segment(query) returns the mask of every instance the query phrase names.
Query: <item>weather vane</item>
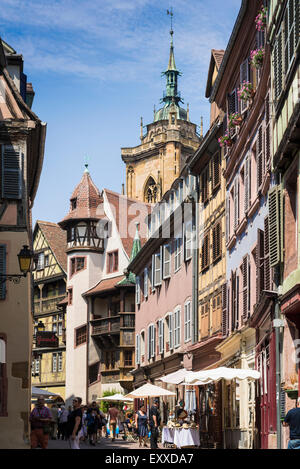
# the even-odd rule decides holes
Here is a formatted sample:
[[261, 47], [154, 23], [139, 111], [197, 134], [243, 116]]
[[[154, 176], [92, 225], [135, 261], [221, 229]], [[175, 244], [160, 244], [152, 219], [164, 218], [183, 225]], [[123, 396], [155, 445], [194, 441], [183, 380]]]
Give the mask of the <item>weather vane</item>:
[[170, 10], [167, 10], [167, 15], [170, 15], [171, 23], [171, 28], [170, 33], [172, 37], [173, 34], [173, 16], [174, 16], [173, 12], [173, 8], [171, 6]]

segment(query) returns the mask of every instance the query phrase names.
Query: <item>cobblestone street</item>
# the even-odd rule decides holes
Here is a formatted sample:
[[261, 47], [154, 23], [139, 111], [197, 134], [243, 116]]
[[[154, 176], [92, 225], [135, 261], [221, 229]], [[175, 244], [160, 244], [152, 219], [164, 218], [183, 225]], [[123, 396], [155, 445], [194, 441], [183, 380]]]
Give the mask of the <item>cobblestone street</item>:
[[[139, 443], [135, 441], [133, 442], [124, 441], [122, 438], [116, 439], [113, 443], [110, 438], [102, 438], [100, 442], [95, 445], [97, 446], [93, 446], [87, 441], [81, 441], [80, 446], [81, 449], [103, 449], [107, 450], [124, 449], [132, 450], [133, 449], [139, 449]], [[64, 440], [49, 440], [48, 449], [70, 449], [69, 442]], [[159, 444], [159, 448], [163, 448], [161, 444]], [[148, 450], [150, 446], [150, 443], [148, 443]]]

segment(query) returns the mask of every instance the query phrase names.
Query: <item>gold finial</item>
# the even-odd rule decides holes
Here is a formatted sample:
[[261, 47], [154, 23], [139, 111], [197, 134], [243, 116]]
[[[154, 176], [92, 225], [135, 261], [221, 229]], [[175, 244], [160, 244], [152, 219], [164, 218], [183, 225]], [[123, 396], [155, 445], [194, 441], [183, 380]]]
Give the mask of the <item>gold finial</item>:
[[173, 16], [174, 16], [173, 12], [173, 8], [171, 6], [170, 10], [167, 10], [167, 15], [170, 15], [171, 25], [170, 36], [171, 34], [171, 42], [173, 42], [173, 33], [174, 35], [173, 26]]

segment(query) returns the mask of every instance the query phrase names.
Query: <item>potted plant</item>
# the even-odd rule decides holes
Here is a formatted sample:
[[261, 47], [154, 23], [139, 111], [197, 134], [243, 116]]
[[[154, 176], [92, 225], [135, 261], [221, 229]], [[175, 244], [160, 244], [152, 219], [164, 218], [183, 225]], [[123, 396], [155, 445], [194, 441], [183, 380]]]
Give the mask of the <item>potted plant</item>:
[[290, 399], [297, 399], [298, 397], [298, 377], [296, 373], [295, 373], [289, 377], [287, 384], [286, 384], [283, 389], [287, 394]]
[[241, 85], [240, 89], [238, 91], [238, 95], [239, 99], [243, 101], [247, 101], [253, 97], [255, 93], [254, 87], [253, 86], [251, 82], [248, 82], [244, 81]]
[[261, 67], [264, 59], [265, 51], [263, 47], [261, 47], [258, 49], [252, 50], [250, 54], [250, 59], [251, 64], [257, 68], [257, 69]]
[[223, 146], [231, 147], [233, 143], [232, 139], [228, 133], [225, 133], [225, 135], [221, 136], [218, 140], [220, 147], [225, 147]]
[[256, 27], [257, 30], [261, 31], [266, 27], [267, 21], [267, 7], [263, 7], [263, 5], [257, 16], [255, 19]]
[[228, 118], [229, 124], [228, 124], [230, 128], [232, 128], [236, 126], [240, 126], [243, 120], [242, 115], [239, 113], [232, 113], [234, 114], [230, 114]]

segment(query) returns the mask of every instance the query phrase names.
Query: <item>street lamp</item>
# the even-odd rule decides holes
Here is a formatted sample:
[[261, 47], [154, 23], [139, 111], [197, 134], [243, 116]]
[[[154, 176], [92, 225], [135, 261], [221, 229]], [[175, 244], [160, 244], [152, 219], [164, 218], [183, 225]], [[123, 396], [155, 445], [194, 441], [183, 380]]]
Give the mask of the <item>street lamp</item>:
[[20, 283], [20, 279], [23, 277], [26, 277], [27, 273], [31, 270], [32, 261], [34, 256], [31, 250], [29, 250], [28, 246], [24, 245], [22, 249], [20, 251], [18, 255], [19, 266], [20, 270], [23, 273], [19, 274], [0, 274], [0, 283], [5, 283], [7, 280], [12, 281], [15, 283]]
[[39, 332], [43, 332], [45, 329], [45, 324], [40, 320], [37, 325], [37, 331]]

